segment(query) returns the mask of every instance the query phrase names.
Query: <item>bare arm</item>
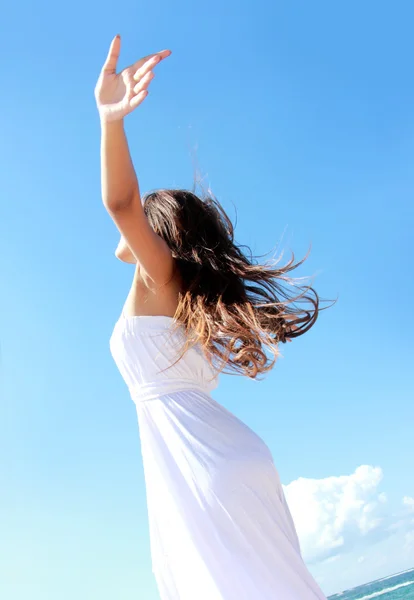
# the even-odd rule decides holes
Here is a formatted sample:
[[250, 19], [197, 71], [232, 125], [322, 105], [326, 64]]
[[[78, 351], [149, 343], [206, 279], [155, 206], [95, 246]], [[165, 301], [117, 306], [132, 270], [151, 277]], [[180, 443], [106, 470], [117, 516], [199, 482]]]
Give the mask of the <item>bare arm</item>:
[[149, 279], [157, 285], [161, 285], [170, 280], [172, 274], [173, 262], [169, 248], [165, 243], [151, 228], [143, 211], [137, 177], [131, 159], [123, 124], [120, 120], [102, 125], [101, 152], [101, 179], [103, 203], [119, 230], [127, 246]]
[[158, 62], [170, 54], [168, 50], [140, 60], [117, 75], [116, 68], [120, 47], [120, 41], [118, 37], [113, 40], [107, 59], [100, 76], [95, 92], [101, 119], [101, 182], [103, 203], [116, 225], [136, 261], [149, 279], [157, 285], [161, 285], [170, 280], [173, 268], [173, 261], [170, 250], [162, 239], [152, 230], [143, 211], [137, 177], [132, 162], [124, 129], [123, 118], [143, 101], [147, 94], [147, 88], [153, 76], [152, 70]]
[[123, 120], [109, 122], [101, 121], [101, 180], [102, 196], [103, 202], [108, 211], [113, 210], [119, 210], [127, 206], [136, 198], [140, 196], [138, 181], [131, 158], [124, 128], [124, 124]]

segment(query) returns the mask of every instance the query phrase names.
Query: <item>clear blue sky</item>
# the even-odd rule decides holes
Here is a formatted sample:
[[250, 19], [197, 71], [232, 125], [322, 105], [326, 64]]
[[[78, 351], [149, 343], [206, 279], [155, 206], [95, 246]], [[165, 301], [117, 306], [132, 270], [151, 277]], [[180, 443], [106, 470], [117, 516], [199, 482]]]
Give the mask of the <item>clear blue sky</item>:
[[[324, 491], [326, 481], [355, 491], [354, 507], [335, 531], [343, 543], [325, 559], [311, 559], [311, 568], [327, 593], [414, 566], [414, 540], [410, 498], [414, 497], [412, 299], [414, 156], [413, 5], [410, 1], [378, 2], [279, 1], [141, 2], [72, 2], [67, 4], [24, 1], [2, 8], [0, 47], [3, 63], [0, 109], [1, 210], [0, 247], [1, 436], [0, 441], [0, 593], [5, 600], [108, 600], [157, 599], [149, 555], [145, 497], [135, 408], [109, 354], [108, 340], [130, 284], [131, 268], [117, 262], [112, 253], [119, 238], [99, 199], [99, 125], [92, 91], [111, 38], [118, 32], [123, 35], [122, 67], [149, 52], [169, 47], [174, 55], [160, 66], [144, 106], [128, 118], [127, 130], [142, 189], [192, 185], [194, 148], [206, 179], [233, 218], [237, 206], [237, 239], [260, 254], [278, 247], [302, 256], [312, 242], [312, 254], [300, 274], [316, 274], [315, 285], [322, 296], [339, 299], [309, 334], [282, 349], [285, 356], [264, 383], [225, 377], [215, 397], [257, 431], [270, 446], [285, 486], [303, 477], [298, 484]], [[376, 514], [370, 536], [354, 526], [362, 512]], [[360, 465], [381, 468], [382, 482], [370, 471], [350, 479]]]

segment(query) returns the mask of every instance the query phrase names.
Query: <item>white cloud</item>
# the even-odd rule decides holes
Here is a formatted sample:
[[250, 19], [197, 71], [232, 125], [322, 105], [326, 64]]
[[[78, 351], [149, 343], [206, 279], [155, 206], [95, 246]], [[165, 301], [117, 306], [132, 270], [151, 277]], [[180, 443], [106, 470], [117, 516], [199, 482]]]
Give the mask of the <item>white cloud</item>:
[[402, 511], [397, 514], [395, 514], [393, 519], [389, 526], [389, 530], [392, 532], [412, 530], [414, 527], [414, 498], [407, 496], [403, 496], [402, 503], [404, 507]]
[[321, 561], [349, 550], [363, 539], [377, 539], [390, 534], [383, 528], [387, 500], [385, 494], [377, 491], [383, 476], [381, 468], [365, 465], [357, 468], [352, 475], [334, 476], [319, 480], [299, 478], [284, 488], [287, 500], [294, 519], [305, 560], [312, 563]]
[[405, 496], [403, 499], [403, 504], [413, 510], [414, 510], [414, 499], [413, 497]]

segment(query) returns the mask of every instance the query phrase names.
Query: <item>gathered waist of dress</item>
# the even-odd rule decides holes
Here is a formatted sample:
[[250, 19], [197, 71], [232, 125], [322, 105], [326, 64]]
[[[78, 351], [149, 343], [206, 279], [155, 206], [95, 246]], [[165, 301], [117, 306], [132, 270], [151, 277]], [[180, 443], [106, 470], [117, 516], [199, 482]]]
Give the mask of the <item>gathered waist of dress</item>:
[[155, 400], [163, 396], [178, 392], [195, 392], [210, 396], [210, 387], [208, 383], [202, 384], [190, 379], [171, 379], [169, 380], [161, 380], [145, 383], [131, 389], [130, 390], [131, 397], [135, 404], [152, 400]]

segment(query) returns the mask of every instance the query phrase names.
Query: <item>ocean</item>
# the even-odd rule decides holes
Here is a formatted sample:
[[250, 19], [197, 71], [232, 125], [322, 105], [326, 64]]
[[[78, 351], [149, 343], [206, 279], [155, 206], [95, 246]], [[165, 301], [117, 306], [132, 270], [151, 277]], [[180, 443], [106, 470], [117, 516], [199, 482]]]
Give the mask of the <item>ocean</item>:
[[380, 598], [380, 600], [414, 600], [414, 569], [386, 577], [331, 596], [330, 595], [329, 600], [368, 600], [376, 598]]

